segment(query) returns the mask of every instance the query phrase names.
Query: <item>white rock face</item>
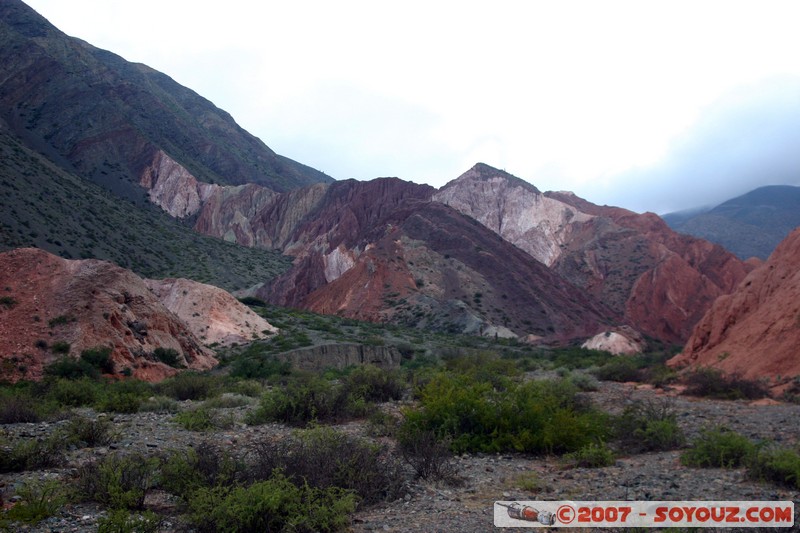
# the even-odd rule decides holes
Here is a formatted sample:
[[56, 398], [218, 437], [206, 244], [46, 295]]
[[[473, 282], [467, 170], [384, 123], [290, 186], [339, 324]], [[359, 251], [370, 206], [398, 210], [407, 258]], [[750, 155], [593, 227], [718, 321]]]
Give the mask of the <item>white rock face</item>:
[[184, 218], [194, 214], [199, 211], [202, 205], [219, 186], [200, 182], [182, 166], [161, 150], [155, 154], [152, 162], [143, 172], [140, 178], [140, 184], [149, 190], [148, 194], [151, 201], [176, 218]]
[[163, 280], [145, 280], [148, 287], [169, 311], [173, 313], [185, 323], [192, 333], [208, 345], [216, 343], [224, 346], [234, 343], [250, 342], [254, 339], [264, 338], [277, 332], [277, 329], [227, 292], [216, 287], [185, 279], [165, 279]]
[[567, 242], [571, 223], [589, 220], [591, 216], [557, 200], [546, 197], [533, 187], [518, 181], [512, 181], [501, 175], [488, 178], [474, 175], [469, 171], [436, 193], [432, 199], [446, 204], [477, 220], [546, 265], [551, 266], [559, 257], [562, 244]]
[[357, 256], [352, 251], [348, 251], [343, 245], [340, 245], [330, 253], [322, 257], [325, 265], [324, 274], [326, 279], [329, 283], [337, 279], [343, 274], [355, 266]]
[[638, 342], [618, 332], [606, 331], [595, 336], [583, 343], [581, 347], [585, 349], [589, 349], [606, 351], [616, 355], [632, 355], [642, 352], [643, 346]]

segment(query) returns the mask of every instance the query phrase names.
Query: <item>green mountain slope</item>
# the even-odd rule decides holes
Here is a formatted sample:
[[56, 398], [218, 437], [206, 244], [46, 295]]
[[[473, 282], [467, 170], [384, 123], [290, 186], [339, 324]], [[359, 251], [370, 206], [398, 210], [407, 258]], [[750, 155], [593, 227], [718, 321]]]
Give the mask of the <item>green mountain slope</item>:
[[0, 79], [0, 113], [14, 134], [63, 168], [95, 182], [125, 198], [137, 199], [144, 193], [138, 185], [142, 170], [158, 151], [164, 151], [201, 181], [229, 184], [257, 183], [277, 191], [284, 191], [317, 182], [333, 181], [325, 174], [276, 154], [261, 141], [238, 126], [231, 116], [194, 92], [162, 74], [144, 65], [131, 63], [116, 55], [64, 34], [19, 0], [0, 0], [0, 64], [4, 66]]
[[109, 260], [147, 277], [186, 277], [232, 290], [248, 287], [274, 277], [289, 267], [290, 261], [276, 252], [246, 248], [198, 234], [145, 201], [138, 204], [117, 197], [98, 186], [64, 170], [24, 145], [0, 122], [0, 251], [23, 246], [35, 246], [67, 258], [97, 258]]

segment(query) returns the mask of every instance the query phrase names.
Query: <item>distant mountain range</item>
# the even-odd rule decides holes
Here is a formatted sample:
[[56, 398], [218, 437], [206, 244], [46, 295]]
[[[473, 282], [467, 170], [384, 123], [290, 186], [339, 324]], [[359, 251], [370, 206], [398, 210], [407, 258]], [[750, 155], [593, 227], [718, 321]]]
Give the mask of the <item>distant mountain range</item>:
[[702, 208], [667, 214], [662, 217], [672, 229], [720, 244], [743, 260], [754, 256], [766, 260], [775, 248], [792, 230], [800, 225], [800, 187], [775, 185], [762, 187], [711, 208]]

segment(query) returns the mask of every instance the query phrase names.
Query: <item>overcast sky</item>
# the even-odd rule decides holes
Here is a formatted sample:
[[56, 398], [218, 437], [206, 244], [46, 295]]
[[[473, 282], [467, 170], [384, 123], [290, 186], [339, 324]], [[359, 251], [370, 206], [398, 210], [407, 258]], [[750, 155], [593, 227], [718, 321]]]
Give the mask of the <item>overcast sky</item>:
[[233, 115], [237, 122], [277, 152], [323, 171], [338, 179], [390, 176], [441, 186], [480, 161], [505, 170], [545, 190], [570, 190], [593, 202], [659, 213], [717, 203], [765, 184], [800, 184], [800, 3], [792, 1], [534, 1], [327, 1], [27, 0], [28, 4], [66, 33], [166, 73]]

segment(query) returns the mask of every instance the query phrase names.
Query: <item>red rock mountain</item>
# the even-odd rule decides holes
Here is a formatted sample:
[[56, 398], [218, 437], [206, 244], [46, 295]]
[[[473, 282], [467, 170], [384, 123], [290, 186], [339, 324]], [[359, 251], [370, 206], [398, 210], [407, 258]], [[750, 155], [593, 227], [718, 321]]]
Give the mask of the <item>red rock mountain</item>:
[[[162, 207], [191, 205], [197, 231], [247, 245], [277, 249], [295, 258], [292, 270], [258, 290], [260, 296], [274, 303], [371, 320], [388, 321], [473, 333], [564, 338], [598, 333], [600, 324], [628, 325], [649, 336], [673, 343], [684, 343], [695, 324], [718, 296], [730, 292], [752, 267], [716, 245], [671, 231], [658, 216], [594, 205], [570, 193], [542, 193], [532, 185], [501, 171], [480, 163], [439, 190], [392, 178], [319, 184], [280, 195], [255, 186], [219, 187], [190, 182], [189, 187], [164, 187], [157, 196]], [[174, 201], [189, 195], [192, 201]]]
[[[3, 361], [2, 379], [40, 378], [44, 366], [64, 356], [52, 347], [69, 345], [69, 355], [76, 357], [83, 350], [100, 346], [112, 348], [112, 358], [117, 374], [128, 367], [136, 378], [158, 380], [175, 373], [175, 369], [155, 360], [152, 354], [157, 347], [178, 351], [180, 367], [195, 369], [209, 369], [217, 363], [206, 344], [223, 341], [235, 334], [241, 340], [253, 338], [255, 328], [272, 329], [239, 302], [220, 289], [184, 280], [146, 281], [129, 271], [107, 262], [95, 260], [66, 260], [37, 249], [16, 249], [0, 255], [0, 357]], [[191, 314], [203, 317], [203, 324], [193, 324], [190, 317], [183, 321], [180, 316]], [[228, 316], [226, 325], [221, 327], [219, 314]], [[249, 321], [252, 327], [245, 327], [236, 321]], [[167, 308], [177, 304], [176, 314]], [[194, 312], [181, 308], [180, 301]]]
[[703, 240], [676, 234], [656, 215], [648, 213], [641, 215], [619, 208], [597, 206], [570, 193], [541, 193], [533, 186], [506, 173], [479, 163], [460, 177], [449, 183], [434, 195], [434, 200], [443, 202], [476, 219], [612, 309], [624, 317], [624, 322], [645, 334], [668, 342], [681, 343], [689, 336], [692, 327], [719, 295], [730, 292], [751, 268], [722, 248]]
[[795, 229], [773, 252], [766, 263], [753, 270], [732, 294], [720, 296], [696, 326], [682, 353], [671, 360], [670, 364], [675, 366], [714, 367], [728, 373], [737, 373], [749, 379], [767, 377], [786, 381], [800, 375], [800, 272], [800, 229]]

